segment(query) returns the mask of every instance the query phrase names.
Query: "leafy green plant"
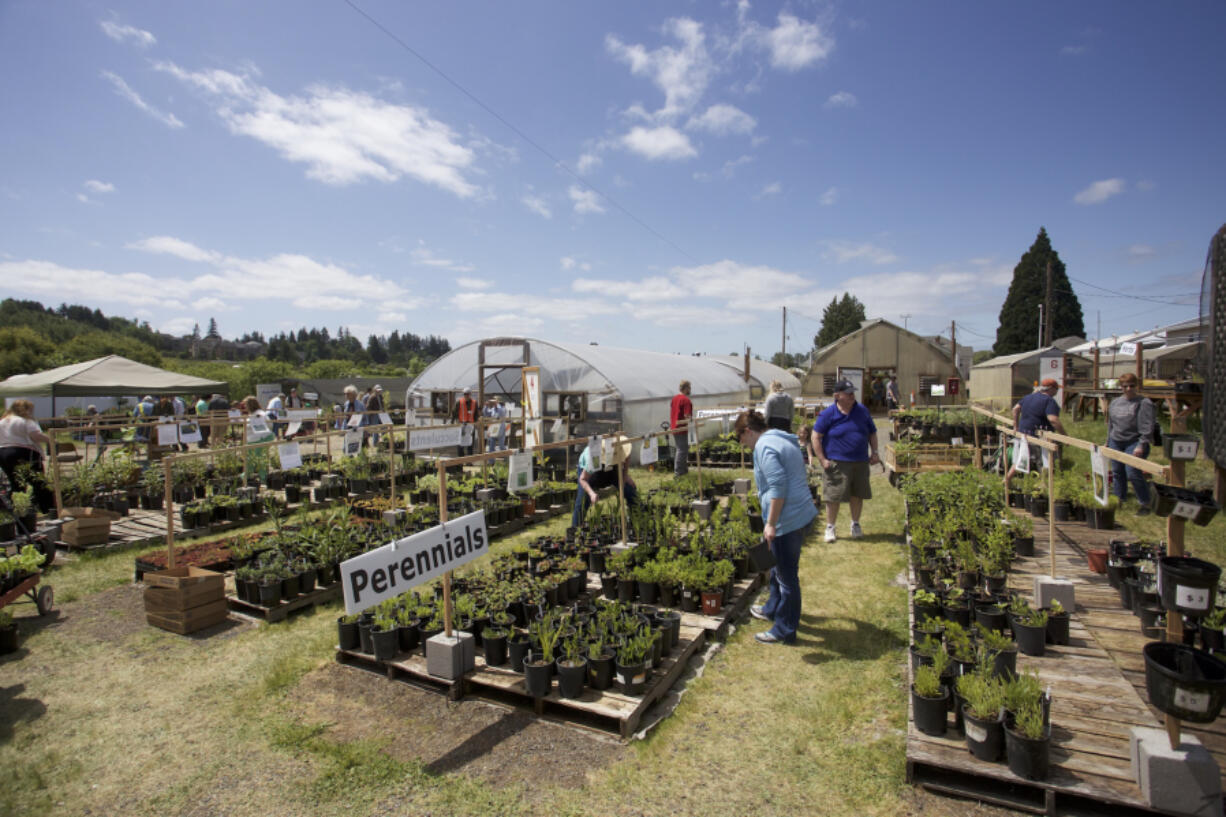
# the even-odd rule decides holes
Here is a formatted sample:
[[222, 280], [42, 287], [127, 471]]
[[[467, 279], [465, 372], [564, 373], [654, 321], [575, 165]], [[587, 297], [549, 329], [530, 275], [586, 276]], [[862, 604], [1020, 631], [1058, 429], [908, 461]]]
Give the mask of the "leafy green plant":
[[929, 606], [938, 605], [938, 600], [936, 595], [930, 591], [918, 587], [913, 594], [913, 600], [915, 604], [923, 606]]
[[972, 716], [981, 720], [990, 720], [998, 716], [1004, 703], [1004, 692], [1000, 682], [984, 672], [974, 672], [959, 677], [957, 684], [959, 694], [965, 699], [967, 709]]
[[1016, 713], [1028, 706], [1039, 702], [1043, 694], [1043, 689], [1041, 681], [1036, 671], [1031, 670], [1016, 675], [1003, 684], [1003, 703], [1009, 711]]
[[991, 651], [998, 652], [1002, 652], [1016, 649], [1016, 645], [1012, 638], [1005, 633], [989, 628], [980, 631], [980, 640], [984, 647]]
[[1030, 740], [1042, 740], [1046, 735], [1046, 731], [1041, 704], [1036, 700], [1015, 711], [1014, 730]]
[[926, 665], [918, 668], [915, 673], [913, 683], [915, 691], [919, 696], [927, 698], [936, 698], [941, 696], [941, 685], [939, 675], [932, 666]]

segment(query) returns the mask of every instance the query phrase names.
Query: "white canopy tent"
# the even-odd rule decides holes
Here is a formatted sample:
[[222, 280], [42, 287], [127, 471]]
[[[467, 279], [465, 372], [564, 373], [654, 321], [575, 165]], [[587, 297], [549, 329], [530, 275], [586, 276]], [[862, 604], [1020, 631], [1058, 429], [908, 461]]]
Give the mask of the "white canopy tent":
[[[493, 338], [462, 345], [432, 363], [410, 384], [405, 405], [415, 405], [411, 396], [437, 393], [455, 394], [465, 388], [506, 397], [519, 404], [522, 384], [519, 365], [539, 366], [546, 417], [561, 416], [565, 399], [580, 397], [583, 401], [583, 420], [567, 428], [571, 436], [607, 432], [619, 428], [634, 436], [660, 429], [669, 419], [669, 405], [682, 379], [690, 380], [694, 409], [727, 408], [748, 404], [750, 388], [738, 369], [715, 358], [556, 342], [532, 338]], [[483, 342], [486, 367], [484, 390], [480, 389], [480, 352]], [[701, 431], [703, 437], [720, 433], [722, 426], [712, 423]], [[524, 343], [529, 351], [524, 364]]]

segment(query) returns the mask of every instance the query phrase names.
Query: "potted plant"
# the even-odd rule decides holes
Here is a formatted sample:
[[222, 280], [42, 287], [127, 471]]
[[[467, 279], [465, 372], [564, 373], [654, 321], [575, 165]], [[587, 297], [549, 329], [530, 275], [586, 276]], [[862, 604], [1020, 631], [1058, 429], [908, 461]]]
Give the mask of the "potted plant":
[[967, 746], [973, 755], [980, 760], [994, 762], [999, 759], [1004, 746], [1003, 712], [1003, 692], [999, 682], [986, 673], [974, 672], [960, 677], [957, 682], [959, 693], [965, 702], [962, 709]]
[[1048, 612], [1031, 608], [1023, 597], [1015, 597], [1010, 609], [1013, 633], [1021, 652], [1029, 656], [1042, 656], [1045, 652]]
[[1034, 528], [1032, 519], [1024, 517], [1015, 517], [1010, 523], [1013, 535], [1013, 546], [1015, 555], [1023, 557], [1030, 557], [1034, 555]]
[[501, 666], [507, 662], [507, 640], [510, 632], [507, 627], [495, 624], [489, 624], [482, 630], [482, 649], [486, 666]]
[[15, 652], [19, 647], [20, 643], [18, 626], [13, 617], [12, 610], [5, 608], [0, 608], [0, 654]]
[[582, 693], [588, 671], [588, 662], [583, 653], [584, 645], [582, 637], [577, 633], [565, 639], [562, 643], [563, 653], [556, 660], [559, 694], [564, 698], [578, 698]]
[[597, 626], [590, 627], [588, 637], [588, 674], [587, 685], [600, 692], [611, 687], [613, 675], [614, 651], [606, 640], [608, 636], [603, 626]]
[[913, 593], [913, 614], [916, 621], [942, 616], [941, 605], [935, 593], [918, 587]]
[[1216, 719], [1226, 698], [1226, 664], [1214, 656], [1183, 644], [1163, 642], [1151, 642], [1143, 648], [1146, 671], [1146, 687], [1150, 703], [1160, 711], [1180, 719], [1194, 723], [1209, 723]]
[[350, 651], [358, 649], [360, 644], [358, 628], [359, 614], [341, 616], [337, 618], [338, 632], [338, 644], [340, 649]]
[[645, 686], [649, 672], [646, 665], [653, 648], [654, 635], [649, 631], [639, 630], [627, 638], [618, 649], [615, 664], [615, 668], [620, 687], [625, 695], [641, 695]]
[[531, 645], [531, 641], [527, 633], [517, 629], [513, 629], [508, 637], [508, 658], [512, 670], [518, 673], [523, 673], [527, 656]]
[[1046, 625], [1046, 642], [1056, 645], [1067, 645], [1069, 641], [1069, 633], [1070, 619], [1069, 614], [1063, 607], [1058, 599], [1052, 599], [1047, 611], [1048, 615]]
[[1214, 607], [1209, 614], [1200, 620], [1200, 633], [1203, 647], [1207, 650], [1218, 650], [1222, 649], [1226, 634], [1224, 630], [1226, 626], [1226, 607]]
[[[371, 636], [374, 656], [377, 661], [387, 662], [394, 660], [399, 650], [399, 624], [393, 611], [388, 608], [385, 602], [379, 606], [375, 615], [371, 630]], [[394, 605], [395, 599], [390, 600]]]
[[1038, 702], [1032, 702], [1019, 710], [1016, 714], [1012, 725], [1007, 726], [1005, 731], [1006, 751], [1008, 767], [1015, 774], [1027, 780], [1046, 780], [1049, 770], [1050, 748], [1050, 725], [1045, 722], [1042, 708]]
[[941, 672], [935, 664], [919, 667], [915, 672], [912, 687], [912, 702], [913, 718], [917, 729], [926, 735], [943, 736], [947, 730], [949, 689], [941, 683]]
[[980, 633], [981, 643], [986, 653], [985, 657], [991, 659], [991, 673], [993, 677], [1002, 678], [1007, 678], [1016, 674], [1016, 662], [1018, 647], [1011, 637], [1002, 632], [992, 629], [982, 629]]
[[558, 645], [567, 620], [560, 611], [551, 610], [541, 619], [530, 623], [529, 630], [538, 651], [531, 653], [524, 663], [524, 682], [527, 693], [536, 699], [549, 695], [554, 671], [555, 649]]

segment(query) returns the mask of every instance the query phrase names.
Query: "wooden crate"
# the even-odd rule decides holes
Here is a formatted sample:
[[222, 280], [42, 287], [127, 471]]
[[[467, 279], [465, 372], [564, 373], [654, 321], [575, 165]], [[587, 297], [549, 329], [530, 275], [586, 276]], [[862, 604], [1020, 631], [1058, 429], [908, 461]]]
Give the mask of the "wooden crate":
[[183, 635], [197, 631], [221, 622], [228, 617], [228, 609], [225, 599], [222, 599], [182, 611], [171, 610], [154, 612], [147, 610], [146, 616], [148, 624]]
[[184, 566], [145, 574], [144, 579], [148, 586], [143, 595], [148, 623], [181, 634], [187, 634], [215, 624], [226, 618], [228, 611], [225, 598], [224, 578], [222, 574], [191, 566]]
[[64, 517], [72, 517], [63, 524], [61, 535], [66, 543], [74, 546], [102, 544], [108, 542], [112, 523], [123, 518], [119, 513], [96, 508], [76, 507], [68, 507], [63, 510]]

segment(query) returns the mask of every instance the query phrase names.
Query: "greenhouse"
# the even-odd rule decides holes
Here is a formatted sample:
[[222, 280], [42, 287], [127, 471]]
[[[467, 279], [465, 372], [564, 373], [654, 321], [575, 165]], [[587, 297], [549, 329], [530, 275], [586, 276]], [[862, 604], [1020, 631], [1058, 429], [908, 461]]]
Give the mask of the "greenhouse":
[[[794, 394], [800, 387], [784, 370], [753, 360], [749, 382], [743, 377], [743, 359], [694, 356], [549, 341], [532, 338], [497, 338], [475, 341], [455, 349], [426, 368], [410, 385], [406, 405], [424, 404], [429, 418], [436, 420], [451, 416], [451, 408], [464, 388], [470, 388], [481, 401], [492, 395], [519, 405], [522, 388], [522, 368], [539, 366], [545, 419], [567, 418], [569, 436], [584, 436], [620, 428], [633, 436], [660, 429], [669, 419], [669, 405], [682, 380], [690, 380], [694, 410], [737, 407], [750, 401], [751, 387], [768, 388], [772, 378], [789, 378]], [[703, 438], [718, 433], [722, 427], [715, 424], [701, 430]], [[767, 379], [764, 384], [754, 376], [754, 371]]]

